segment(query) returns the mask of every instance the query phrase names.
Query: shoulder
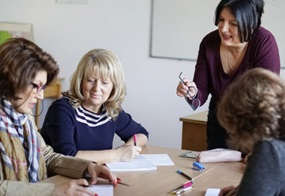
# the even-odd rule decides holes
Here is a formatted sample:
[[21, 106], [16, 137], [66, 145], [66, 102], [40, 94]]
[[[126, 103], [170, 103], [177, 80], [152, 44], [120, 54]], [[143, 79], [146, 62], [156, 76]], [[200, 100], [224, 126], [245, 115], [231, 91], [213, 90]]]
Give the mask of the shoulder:
[[261, 26], [260, 26], [257, 31], [256, 34], [258, 36], [269, 36], [267, 35], [272, 36], [274, 35], [267, 29]]
[[272, 41], [276, 42], [274, 35], [268, 30], [263, 27], [259, 27], [259, 28], [254, 35], [252, 39], [254, 41], [255, 41], [259, 42], [263, 40], [263, 41], [267, 41], [272, 42]]
[[70, 105], [69, 100], [67, 97], [64, 96], [54, 101], [53, 104], [56, 103], [66, 104]]
[[201, 42], [199, 48], [200, 52], [208, 53], [206, 54], [210, 55], [215, 52], [220, 45], [221, 40], [219, 34], [218, 30], [215, 30], [209, 33], [205, 36], [204, 37]]
[[132, 118], [131, 114], [122, 109], [119, 113], [119, 115], [117, 116], [121, 117], [125, 117]]
[[285, 158], [285, 152], [284, 154], [285, 148], [285, 142], [284, 140], [274, 139], [273, 140], [265, 141], [260, 142], [260, 143], [255, 146], [254, 152], [260, 156], [265, 157], [271, 157], [274, 159], [280, 159], [284, 160]]
[[115, 120], [114, 121], [119, 124], [126, 124], [131, 125], [129, 124], [135, 125], [133, 124], [138, 124], [132, 117], [131, 115], [122, 109], [119, 113], [119, 114]]
[[64, 107], [68, 108], [72, 108], [71, 104], [70, 103], [68, 98], [66, 97], [62, 97], [58, 99], [53, 102], [50, 107], [53, 108]]
[[285, 148], [285, 142], [284, 140], [276, 139], [272, 139], [274, 140], [260, 142], [255, 148], [253, 152], [253, 156], [255, 164], [253, 165], [259, 165], [264, 164], [262, 165], [268, 168], [270, 164], [270, 167], [275, 169], [277, 173], [281, 173], [285, 175], [285, 162], [284, 164], [285, 156], [285, 152], [284, 154]]
[[65, 97], [63, 97], [56, 100], [49, 106], [48, 111], [46, 115], [48, 116], [52, 116], [56, 115], [57, 116], [64, 113], [68, 113], [73, 114], [75, 113], [75, 109], [73, 108], [69, 102], [69, 99]]
[[119, 121], [123, 119], [130, 118], [131, 118], [131, 115], [127, 113], [122, 109], [122, 111], [121, 109], [118, 115], [116, 119], [115, 117], [115, 121]]
[[210, 32], [205, 36], [204, 37], [202, 40], [202, 43], [220, 43], [220, 38], [218, 30], [215, 30]]

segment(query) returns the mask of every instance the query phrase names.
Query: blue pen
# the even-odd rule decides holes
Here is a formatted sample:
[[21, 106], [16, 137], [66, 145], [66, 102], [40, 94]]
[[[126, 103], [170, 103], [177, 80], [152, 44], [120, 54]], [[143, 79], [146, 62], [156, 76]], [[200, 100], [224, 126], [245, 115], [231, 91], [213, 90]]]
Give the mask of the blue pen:
[[190, 180], [192, 180], [192, 178], [180, 170], [177, 170], [177, 174], [178, 173]]

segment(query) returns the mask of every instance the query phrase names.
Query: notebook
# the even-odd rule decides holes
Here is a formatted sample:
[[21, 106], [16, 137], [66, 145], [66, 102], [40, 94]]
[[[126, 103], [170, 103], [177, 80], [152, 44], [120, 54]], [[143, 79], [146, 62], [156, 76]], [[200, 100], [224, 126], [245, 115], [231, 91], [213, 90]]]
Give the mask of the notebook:
[[154, 165], [159, 166], [169, 166], [174, 165], [173, 161], [172, 161], [168, 155], [169, 154], [142, 154], [139, 156], [141, 156], [151, 161]]
[[95, 193], [97, 193], [97, 195], [102, 196], [113, 196], [113, 185], [91, 185], [88, 187], [86, 188], [94, 192]]

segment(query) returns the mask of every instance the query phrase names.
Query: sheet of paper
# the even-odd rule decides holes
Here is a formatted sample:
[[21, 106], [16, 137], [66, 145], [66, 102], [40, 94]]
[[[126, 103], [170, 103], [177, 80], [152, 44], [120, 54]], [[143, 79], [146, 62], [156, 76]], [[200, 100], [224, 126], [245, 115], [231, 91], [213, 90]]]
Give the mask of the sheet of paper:
[[216, 188], [208, 188], [206, 192], [205, 196], [218, 196], [220, 192], [220, 189]]
[[157, 170], [157, 166], [153, 164], [150, 160], [143, 158], [145, 157], [139, 156], [137, 157], [139, 158], [132, 160], [134, 161], [126, 162], [118, 162], [108, 163], [106, 164], [111, 171], [138, 171], [153, 170]]
[[151, 161], [154, 165], [161, 166], [167, 166], [174, 165], [173, 161], [172, 161], [168, 155], [169, 154], [142, 154], [139, 156], [141, 156]]
[[113, 196], [113, 185], [92, 185], [86, 188], [89, 189], [93, 191], [95, 193], [97, 193], [97, 195], [102, 196]]

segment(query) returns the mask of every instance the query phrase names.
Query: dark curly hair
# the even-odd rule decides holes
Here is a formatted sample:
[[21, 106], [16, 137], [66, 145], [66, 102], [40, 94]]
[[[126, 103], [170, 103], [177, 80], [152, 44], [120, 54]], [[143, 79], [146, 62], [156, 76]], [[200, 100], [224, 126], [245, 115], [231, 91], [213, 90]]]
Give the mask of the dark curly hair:
[[10, 38], [0, 46], [0, 96], [15, 99], [19, 99], [16, 97], [17, 93], [22, 92], [28, 88], [31, 82], [39, 71], [47, 71], [47, 86], [57, 77], [59, 70], [57, 63], [51, 55], [45, 52], [39, 47], [34, 43], [24, 38]]
[[246, 72], [227, 88], [218, 105], [218, 111], [217, 115], [221, 124], [227, 131], [229, 135], [228, 143], [231, 148], [240, 150], [246, 153], [251, 151], [255, 144], [264, 140], [270, 140], [276, 138], [280, 138], [285, 136], [285, 84], [279, 76], [268, 70], [261, 68], [255, 68]]

